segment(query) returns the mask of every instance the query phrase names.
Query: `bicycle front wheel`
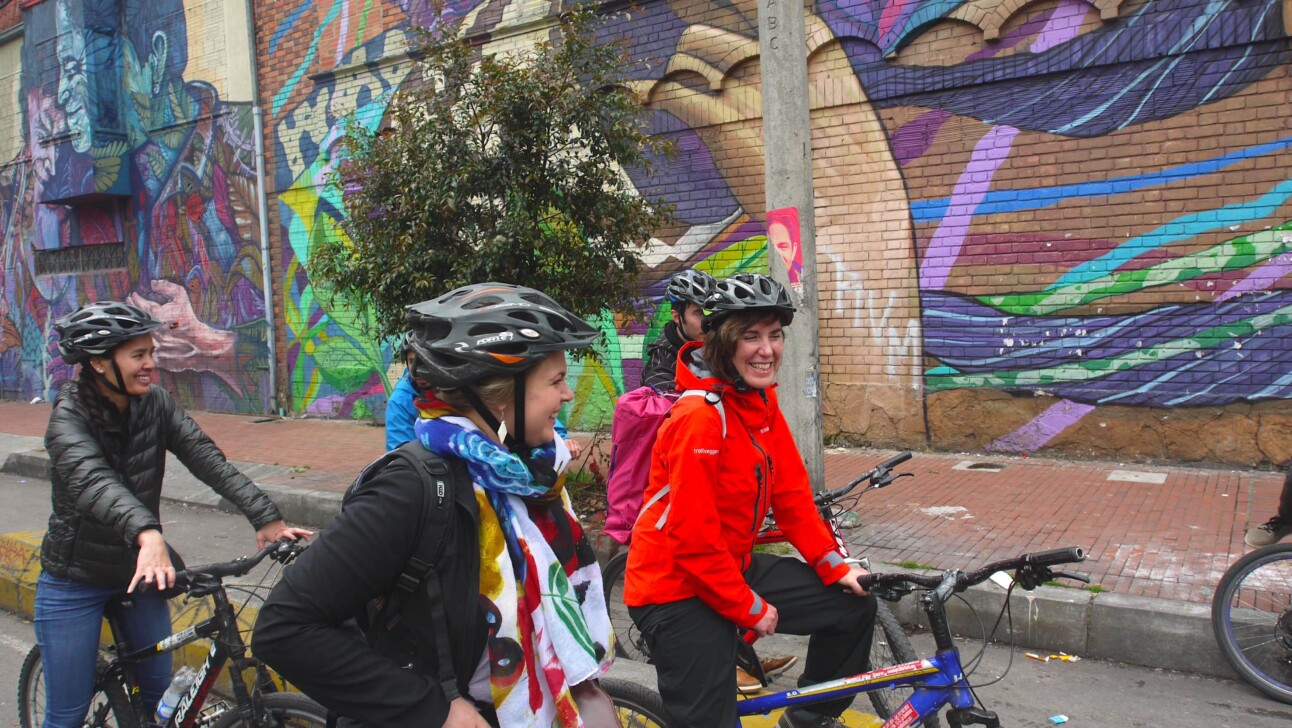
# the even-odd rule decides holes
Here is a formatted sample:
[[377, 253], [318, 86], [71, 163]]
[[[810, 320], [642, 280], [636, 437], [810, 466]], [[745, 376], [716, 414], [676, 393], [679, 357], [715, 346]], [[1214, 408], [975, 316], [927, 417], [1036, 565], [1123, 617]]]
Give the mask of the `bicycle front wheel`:
[[628, 551], [623, 551], [610, 559], [603, 571], [603, 585], [606, 603], [616, 640], [615, 652], [617, 656], [641, 662], [651, 663], [651, 658], [644, 637], [631, 618], [623, 601], [623, 591]]
[[[108, 673], [104, 668], [107, 664], [100, 662], [96, 689], [83, 724], [96, 728], [137, 728], [138, 720], [131, 704], [126, 686], [116, 677]], [[21, 728], [39, 728], [44, 724], [46, 711], [46, 692], [42, 661], [39, 646], [34, 646], [25, 658], [19, 673], [18, 706]]]
[[326, 709], [311, 699], [301, 694], [283, 692], [262, 695], [260, 700], [265, 713], [259, 723], [250, 722], [242, 711], [236, 707], [220, 717], [215, 724], [215, 728], [247, 727], [256, 725], [289, 728], [304, 728], [308, 727], [325, 728], [328, 724]]
[[[882, 600], [878, 600], [874, 633], [870, 653], [870, 668], [874, 670], [915, 661], [918, 657], [900, 623]], [[891, 717], [912, 693], [912, 688], [903, 686], [873, 690], [867, 693], [878, 717], [885, 720]], [[929, 715], [924, 718], [921, 724], [927, 728], [940, 728], [940, 721], [936, 715]]]
[[1292, 542], [1262, 548], [1247, 554], [1226, 571], [1213, 598], [1212, 623], [1217, 641], [1227, 661], [1248, 682], [1266, 695], [1282, 702], [1292, 704]]
[[599, 684], [611, 698], [623, 728], [666, 728], [662, 699], [658, 694], [643, 686], [627, 681], [611, 678], [602, 678]]

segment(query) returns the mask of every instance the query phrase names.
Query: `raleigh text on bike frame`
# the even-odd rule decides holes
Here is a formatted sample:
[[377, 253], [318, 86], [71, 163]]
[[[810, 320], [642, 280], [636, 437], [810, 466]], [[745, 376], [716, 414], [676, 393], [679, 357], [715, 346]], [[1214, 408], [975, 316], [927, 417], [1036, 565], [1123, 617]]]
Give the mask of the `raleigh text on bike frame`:
[[1073, 547], [1047, 551], [995, 562], [973, 572], [947, 571], [940, 575], [874, 574], [860, 578], [866, 589], [899, 589], [908, 583], [931, 588], [921, 599], [921, 605], [927, 616], [937, 649], [933, 657], [788, 691], [743, 700], [738, 703], [738, 715], [766, 714], [773, 710], [811, 704], [894, 686], [912, 686], [914, 691], [904, 704], [883, 724], [883, 728], [908, 728], [923, 717], [934, 714], [948, 704], [952, 708], [947, 714], [948, 723], [954, 727], [975, 724], [998, 728], [1000, 724], [995, 713], [978, 708], [963, 670], [958, 649], [953, 642], [944, 605], [956, 593], [983, 581], [995, 572], [1017, 570], [1016, 580], [1025, 589], [1030, 590], [1053, 577], [1084, 578], [1050, 571], [1048, 567], [1085, 560], [1084, 549]]

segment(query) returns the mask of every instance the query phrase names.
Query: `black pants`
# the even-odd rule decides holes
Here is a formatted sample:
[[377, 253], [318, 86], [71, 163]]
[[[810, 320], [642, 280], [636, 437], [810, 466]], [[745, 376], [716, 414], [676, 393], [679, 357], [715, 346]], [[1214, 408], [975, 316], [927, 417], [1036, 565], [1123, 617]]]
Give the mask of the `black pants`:
[[[645, 637], [657, 670], [658, 685], [671, 725], [680, 728], [731, 728], [737, 724], [737, 699], [734, 667], [738, 635], [735, 627], [696, 597], [672, 603], [629, 608], [631, 616]], [[744, 577], [757, 594], [778, 610], [778, 633], [811, 635], [800, 686], [864, 672], [868, 664], [876, 607], [874, 597], [858, 597], [837, 586], [824, 586], [813, 569], [797, 559], [756, 553]], [[810, 706], [811, 711], [837, 717], [847, 708], [852, 699], [840, 699]]]

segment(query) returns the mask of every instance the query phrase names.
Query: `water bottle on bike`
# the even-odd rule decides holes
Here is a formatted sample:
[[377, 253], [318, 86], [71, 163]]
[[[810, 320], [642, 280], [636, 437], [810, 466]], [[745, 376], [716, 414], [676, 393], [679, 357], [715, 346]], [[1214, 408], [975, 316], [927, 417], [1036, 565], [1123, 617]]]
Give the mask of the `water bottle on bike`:
[[184, 666], [176, 674], [158, 704], [155, 716], [156, 722], [160, 725], [165, 725], [174, 713], [179, 702], [196, 681], [197, 673], [192, 667]]

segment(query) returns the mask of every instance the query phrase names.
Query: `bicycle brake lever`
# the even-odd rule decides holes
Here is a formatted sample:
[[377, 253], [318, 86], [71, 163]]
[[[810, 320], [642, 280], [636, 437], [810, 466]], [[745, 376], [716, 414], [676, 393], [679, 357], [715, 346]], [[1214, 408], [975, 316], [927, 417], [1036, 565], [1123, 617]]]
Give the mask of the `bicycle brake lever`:
[[1064, 572], [1053, 572], [1053, 578], [1065, 578], [1081, 582], [1087, 584], [1091, 584], [1091, 579], [1083, 575]]
[[871, 488], [876, 489], [886, 487], [902, 477], [913, 477], [914, 473], [901, 473], [893, 474], [889, 473], [871, 486]]

